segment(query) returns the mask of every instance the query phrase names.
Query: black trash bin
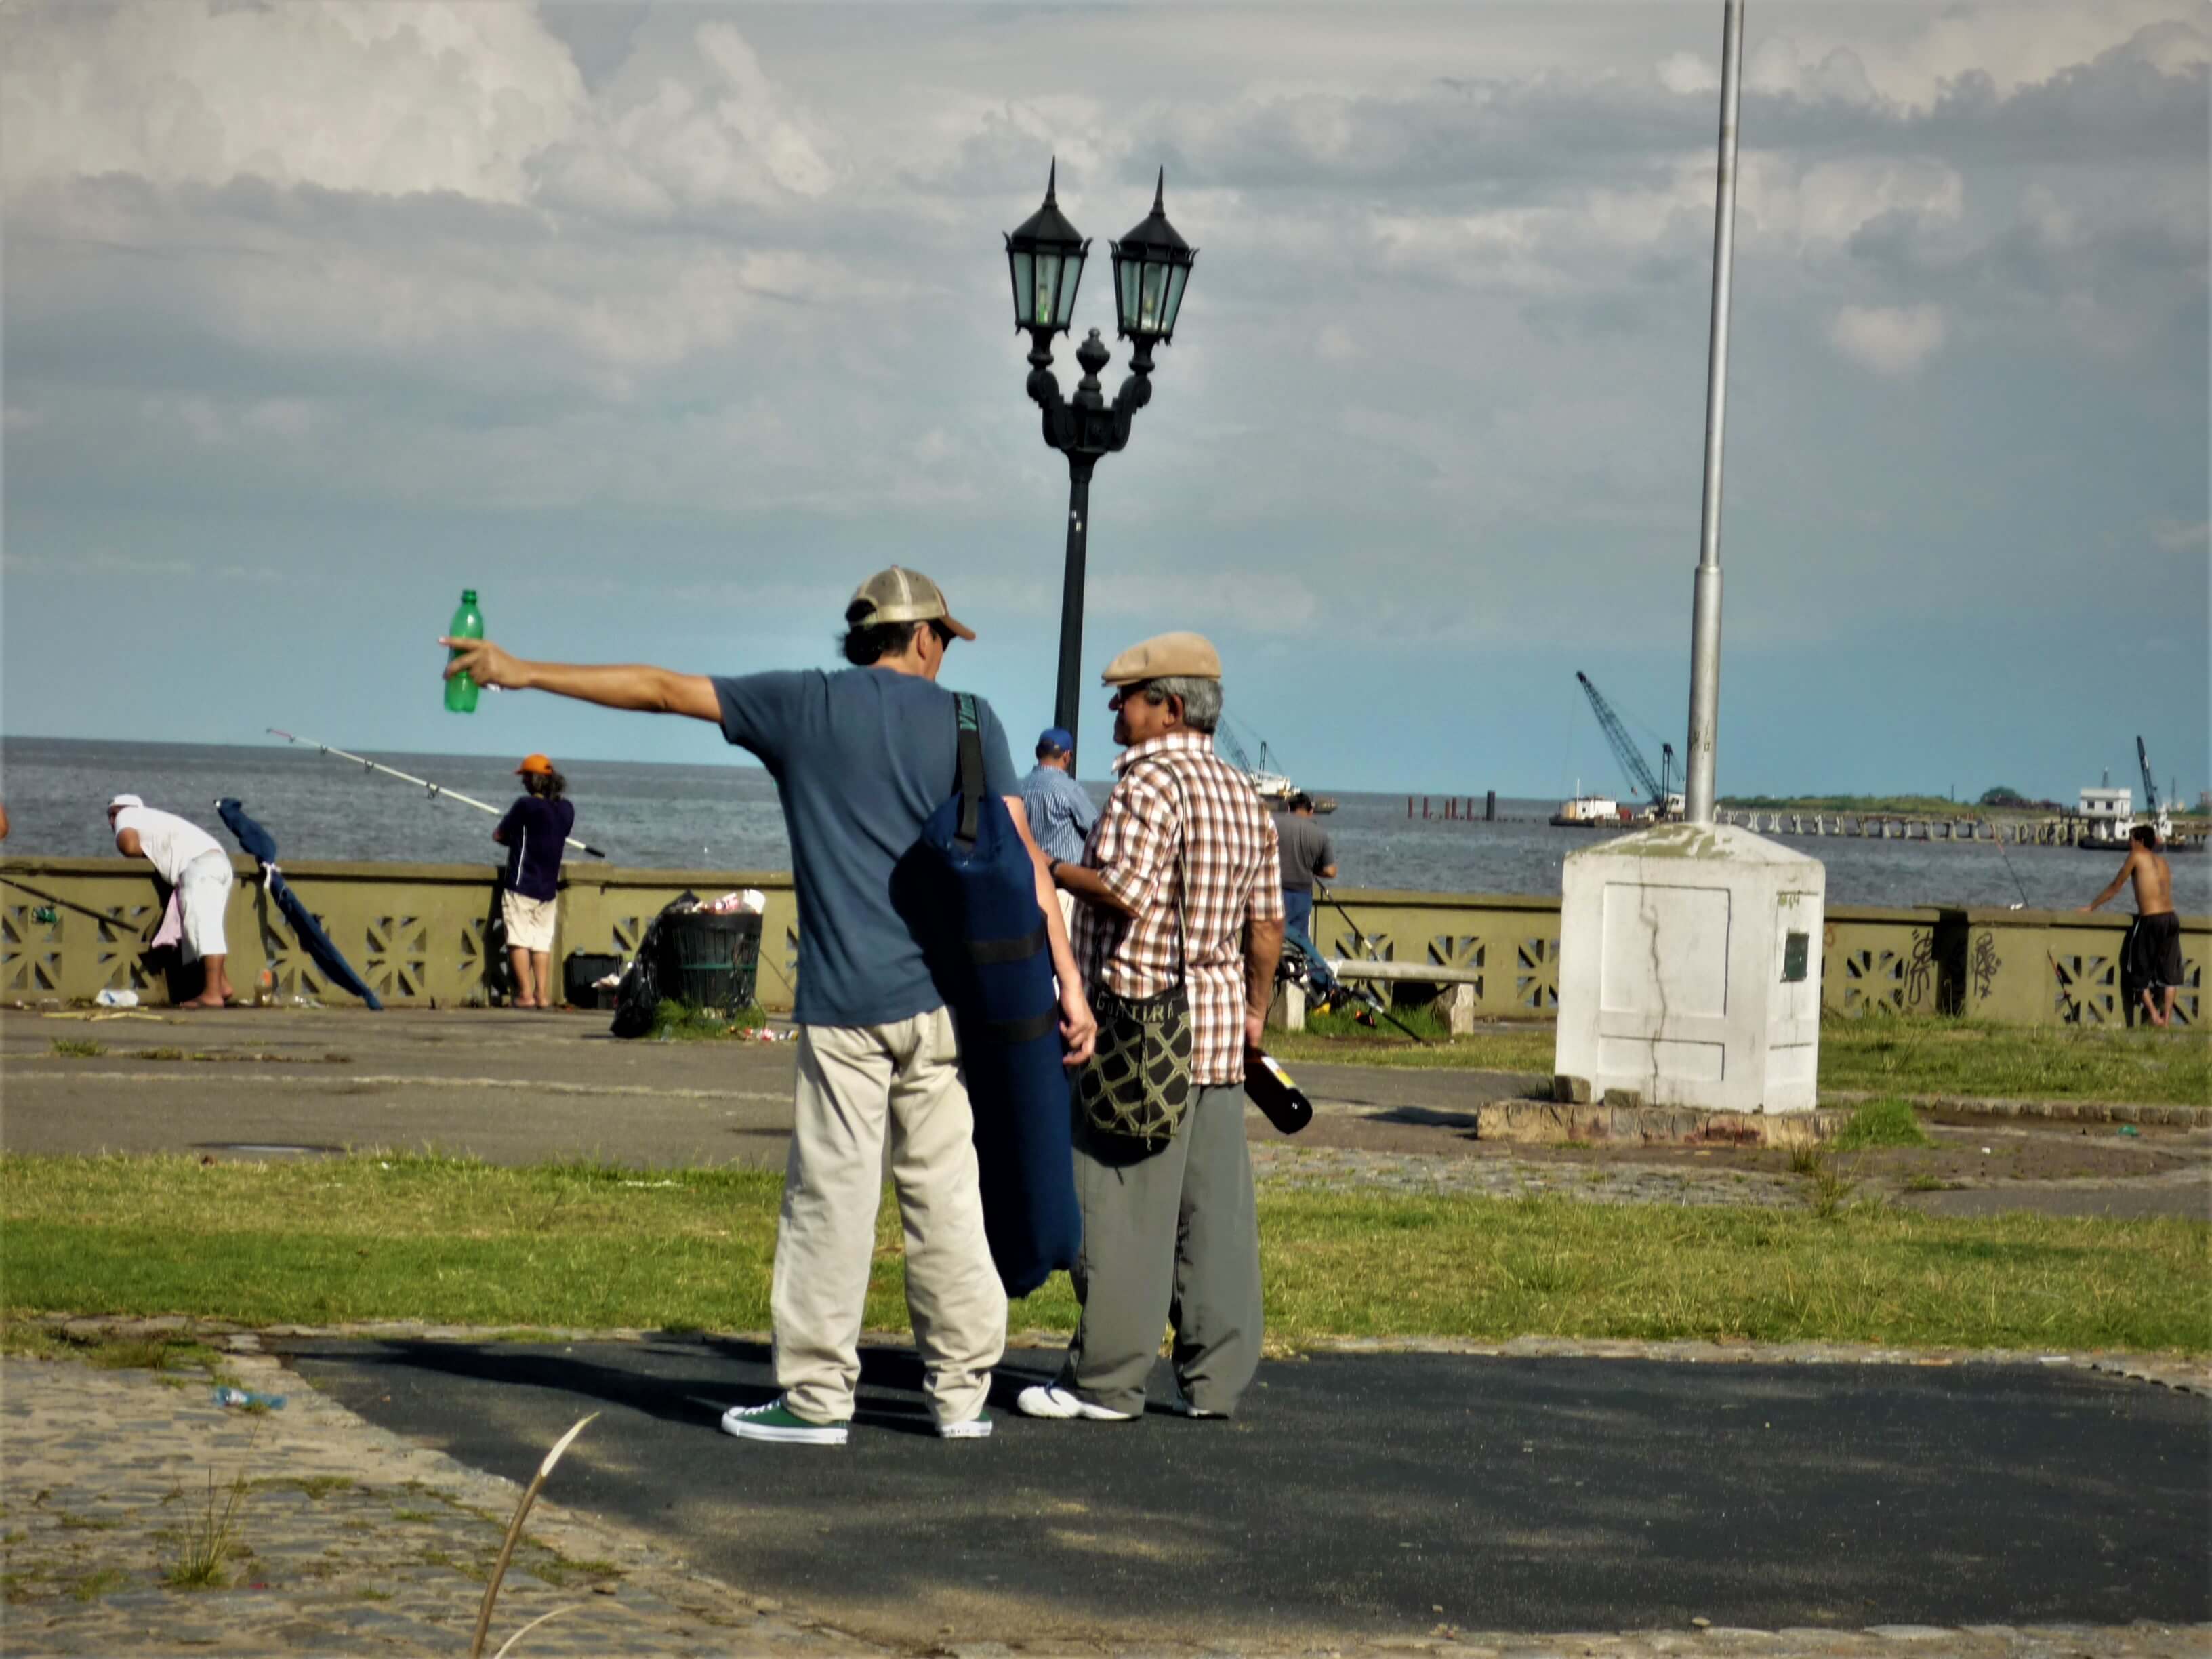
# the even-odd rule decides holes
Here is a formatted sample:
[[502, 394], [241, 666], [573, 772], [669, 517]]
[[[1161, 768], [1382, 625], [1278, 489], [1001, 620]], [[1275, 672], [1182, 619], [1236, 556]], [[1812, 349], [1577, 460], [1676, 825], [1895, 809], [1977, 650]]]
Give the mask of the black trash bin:
[[714, 913], [702, 910], [667, 916], [665, 994], [690, 1006], [733, 1014], [754, 1004], [763, 917], [751, 912]]
[[614, 1005], [614, 988], [599, 988], [597, 981], [622, 971], [624, 961], [619, 954], [572, 951], [564, 959], [564, 998], [571, 1006], [582, 1009], [611, 1008]]

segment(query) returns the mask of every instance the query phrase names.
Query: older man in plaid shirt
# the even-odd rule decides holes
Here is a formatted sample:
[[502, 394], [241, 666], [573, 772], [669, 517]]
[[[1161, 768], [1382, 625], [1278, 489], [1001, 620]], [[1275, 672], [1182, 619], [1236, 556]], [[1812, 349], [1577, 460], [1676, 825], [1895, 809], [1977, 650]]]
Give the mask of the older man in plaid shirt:
[[1052, 861], [1053, 879], [1078, 899], [1073, 954], [1092, 985], [1137, 1000], [1187, 984], [1192, 1030], [1194, 1099], [1170, 1140], [1161, 1148], [1095, 1133], [1078, 1112], [1074, 1157], [1085, 1240], [1073, 1279], [1083, 1315], [1059, 1379], [1021, 1391], [1017, 1408], [1031, 1417], [1126, 1422], [1140, 1415], [1163, 1327], [1172, 1320], [1177, 1408], [1194, 1417], [1227, 1417], [1251, 1380], [1261, 1353], [1262, 1307], [1253, 1177], [1243, 1133], [1244, 1047], [1258, 1043], [1282, 945], [1284, 912], [1276, 827], [1243, 775], [1216, 757], [1212, 739], [1222, 704], [1219, 656], [1201, 635], [1177, 632], [1146, 641], [1117, 656], [1103, 676], [1115, 693], [1117, 781], [1079, 862]]

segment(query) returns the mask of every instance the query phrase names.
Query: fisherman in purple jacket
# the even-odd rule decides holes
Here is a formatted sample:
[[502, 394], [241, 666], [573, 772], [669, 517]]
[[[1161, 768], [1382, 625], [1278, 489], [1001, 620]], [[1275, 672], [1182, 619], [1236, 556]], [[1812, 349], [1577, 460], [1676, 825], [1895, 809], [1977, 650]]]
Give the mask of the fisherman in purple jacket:
[[574, 823], [575, 806], [564, 799], [566, 781], [543, 753], [532, 753], [517, 769], [526, 792], [510, 808], [492, 835], [507, 851], [501, 906], [515, 987], [512, 1006], [520, 1009], [548, 1009], [559, 1006], [550, 982], [550, 962], [556, 922], [558, 882], [566, 839]]

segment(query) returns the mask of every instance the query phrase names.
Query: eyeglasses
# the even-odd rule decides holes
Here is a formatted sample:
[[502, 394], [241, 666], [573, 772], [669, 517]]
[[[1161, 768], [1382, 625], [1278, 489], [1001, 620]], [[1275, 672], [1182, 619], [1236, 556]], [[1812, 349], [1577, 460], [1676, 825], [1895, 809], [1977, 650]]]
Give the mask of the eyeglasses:
[[1109, 709], [1119, 710], [1133, 698], [1140, 696], [1148, 703], [1156, 707], [1164, 706], [1171, 701], [1171, 696], [1148, 682], [1130, 684], [1120, 688], [1109, 702]]

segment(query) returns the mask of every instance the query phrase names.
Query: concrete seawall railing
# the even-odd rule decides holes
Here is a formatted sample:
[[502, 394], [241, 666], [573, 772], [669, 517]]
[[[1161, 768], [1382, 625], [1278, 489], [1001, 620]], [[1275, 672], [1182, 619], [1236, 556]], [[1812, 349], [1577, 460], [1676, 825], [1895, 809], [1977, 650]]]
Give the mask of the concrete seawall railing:
[[[2127, 1016], [2118, 962], [2127, 916], [2033, 911], [1829, 906], [1820, 969], [1824, 1010], [1845, 1018], [1944, 1012], [2027, 1024], [2122, 1024]], [[284, 866], [286, 878], [362, 977], [391, 1004], [450, 1006], [487, 1001], [497, 964], [485, 960], [486, 928], [497, 911], [495, 866], [306, 862]], [[1557, 897], [1344, 890], [1316, 910], [1312, 934], [1328, 957], [1390, 962], [1395, 984], [1418, 979], [1409, 969], [1436, 967], [1439, 981], [1471, 988], [1474, 1018], [1546, 1019], [1557, 1012], [1560, 929]], [[169, 987], [141, 958], [158, 915], [156, 889], [145, 864], [118, 858], [0, 858], [0, 872], [68, 902], [63, 905], [0, 884], [0, 1002], [88, 1001], [103, 989], [133, 989], [147, 1002], [167, 1001]], [[767, 892], [758, 988], [764, 1006], [787, 1011], [796, 975], [798, 916], [788, 873], [641, 870], [572, 864], [564, 870], [555, 965], [574, 951], [630, 956], [654, 914], [684, 890], [708, 898], [747, 885]], [[302, 996], [340, 1003], [270, 906], [264, 942], [250, 860], [241, 859], [227, 921], [233, 984], [249, 991], [266, 968], [280, 1003]], [[2204, 968], [2212, 956], [2212, 917], [2184, 917], [2185, 981], [2177, 1012], [2188, 1025], [2201, 1024]]]

